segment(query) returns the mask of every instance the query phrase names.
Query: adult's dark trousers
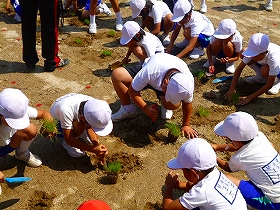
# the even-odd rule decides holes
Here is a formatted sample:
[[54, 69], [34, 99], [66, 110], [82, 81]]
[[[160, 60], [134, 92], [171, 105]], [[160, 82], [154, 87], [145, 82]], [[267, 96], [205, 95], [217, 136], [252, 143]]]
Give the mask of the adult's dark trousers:
[[58, 56], [58, 34], [59, 12], [59, 0], [19, 0], [22, 11], [22, 30], [23, 52], [23, 61], [27, 64], [35, 64], [39, 61], [36, 46], [37, 17], [38, 9], [40, 14], [41, 30], [42, 56], [45, 60], [44, 63], [44, 67], [47, 68], [58, 66], [60, 59]]

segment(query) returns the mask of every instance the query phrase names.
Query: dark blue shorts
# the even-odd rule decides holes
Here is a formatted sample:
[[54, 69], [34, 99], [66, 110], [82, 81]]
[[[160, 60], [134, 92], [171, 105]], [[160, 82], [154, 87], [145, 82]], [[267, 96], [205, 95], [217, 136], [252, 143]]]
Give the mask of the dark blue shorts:
[[280, 203], [272, 203], [264, 194], [261, 189], [254, 185], [254, 183], [250, 181], [241, 180], [239, 185], [239, 189], [245, 200], [248, 205], [259, 210], [279, 210], [280, 208]]
[[203, 48], [207, 48], [207, 47], [210, 42], [210, 36], [205, 35], [203, 34], [199, 34], [198, 39], [198, 41], [201, 47]]

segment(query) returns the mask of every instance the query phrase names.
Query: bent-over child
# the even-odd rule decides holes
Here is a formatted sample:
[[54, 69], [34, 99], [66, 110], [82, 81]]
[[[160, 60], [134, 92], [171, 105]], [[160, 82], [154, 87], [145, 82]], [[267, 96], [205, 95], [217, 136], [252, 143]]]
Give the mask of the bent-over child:
[[[166, 187], [163, 198], [163, 209], [166, 210], [206, 209], [219, 210], [247, 210], [247, 205], [238, 188], [221, 172], [216, 167], [216, 155], [210, 144], [206, 140], [199, 138], [195, 138], [185, 142], [179, 149], [177, 158], [170, 160], [167, 164], [168, 168], [175, 170], [181, 169], [188, 182], [183, 182], [178, 179], [179, 175], [174, 173], [174, 171], [169, 172], [166, 178], [165, 183]], [[181, 189], [187, 192], [174, 201], [172, 194], [172, 189]]]

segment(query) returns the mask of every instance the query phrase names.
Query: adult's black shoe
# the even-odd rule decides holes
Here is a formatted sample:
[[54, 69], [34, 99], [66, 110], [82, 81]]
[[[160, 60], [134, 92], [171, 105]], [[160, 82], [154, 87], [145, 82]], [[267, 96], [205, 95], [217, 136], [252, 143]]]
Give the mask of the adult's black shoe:
[[45, 67], [44, 70], [46, 72], [53, 72], [56, 68], [60, 68], [65, 66], [69, 64], [70, 62], [70, 60], [68, 59], [61, 59], [59, 64], [57, 65], [59, 66], [51, 67]]

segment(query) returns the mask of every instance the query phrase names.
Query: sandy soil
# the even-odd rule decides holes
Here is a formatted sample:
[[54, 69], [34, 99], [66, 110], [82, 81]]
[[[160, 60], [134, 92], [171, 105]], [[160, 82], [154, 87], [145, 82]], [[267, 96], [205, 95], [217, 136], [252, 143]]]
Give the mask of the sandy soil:
[[[70, 157], [61, 145], [61, 138], [53, 142], [40, 136], [36, 138], [30, 149], [35, 154], [39, 155], [43, 161], [43, 165], [38, 168], [31, 168], [14, 158], [14, 153], [0, 159], [0, 170], [4, 172], [6, 177], [19, 176], [32, 177], [31, 181], [15, 185], [5, 183], [1, 184], [3, 193], [0, 197], [0, 209], [9, 209], [13, 210], [24, 209], [76, 209], [83, 201], [91, 199], [101, 199], [105, 201], [114, 209], [140, 210], [153, 209], [161, 209], [161, 205], [165, 176], [169, 171], [165, 164], [168, 160], [175, 157], [180, 145], [188, 139], [181, 137], [174, 143], [169, 143], [164, 120], [160, 119], [156, 134], [150, 134], [151, 121], [139, 110], [139, 116], [134, 119], [126, 120], [115, 124], [112, 134], [106, 137], [101, 137], [100, 141], [109, 148], [109, 160], [117, 159], [124, 165], [118, 183], [114, 185], [108, 184], [106, 174], [97, 165], [93, 153], [84, 158], [76, 159]], [[26, 70], [22, 60], [21, 26], [14, 21], [12, 14], [6, 14], [4, 10], [4, 0], [0, 0], [0, 89], [11, 87], [20, 89], [29, 97], [31, 106], [48, 110], [55, 99], [65, 94], [72, 92], [87, 94], [99, 99], [107, 100], [114, 112], [119, 109], [120, 103], [111, 83], [109, 65], [123, 58], [127, 49], [119, 44], [120, 32], [112, 33], [116, 23], [114, 17], [99, 16], [97, 21], [98, 25], [98, 34], [90, 36], [87, 32], [87, 26], [77, 17], [70, 16], [65, 18], [65, 24], [60, 33], [60, 56], [71, 60], [70, 65], [51, 73], [43, 73], [43, 59], [41, 58], [34, 72]], [[199, 79], [196, 75], [195, 80], [194, 108], [192, 118], [192, 126], [200, 133], [200, 137], [207, 139], [211, 143], [222, 143], [226, 141], [213, 133], [214, 126], [229, 114], [238, 110], [246, 111], [255, 117], [260, 128], [274, 144], [279, 152], [280, 146], [278, 142], [279, 127], [275, 118], [279, 111], [279, 94], [275, 96], [263, 95], [247, 106], [236, 106], [224, 100], [222, 96], [229, 87], [230, 81], [213, 85], [211, 80]], [[279, 44], [280, 27], [279, 13], [280, 5], [279, 1], [274, 1], [274, 9], [271, 13], [263, 10], [264, 1], [251, 2], [226, 0], [218, 2], [207, 1], [208, 10], [206, 14], [216, 27], [223, 18], [231, 18], [235, 20], [239, 30], [244, 38], [244, 46], [247, 46], [248, 40], [253, 33], [260, 32], [269, 34], [272, 41]], [[194, 75], [203, 70], [202, 66], [206, 60], [204, 56], [197, 60], [183, 59], [189, 66]], [[257, 89], [259, 85], [248, 85], [240, 80], [238, 88], [239, 95], [246, 95]], [[131, 12], [123, 0], [120, 3], [124, 21], [131, 20]], [[148, 102], [158, 103], [154, 93], [148, 89], [141, 93]], [[180, 109], [174, 112], [174, 116], [169, 122], [180, 123], [182, 114]], [[207, 117], [198, 116], [198, 111], [201, 106], [210, 111]], [[102, 57], [101, 55], [103, 50], [110, 50], [113, 55]], [[254, 73], [247, 67], [241, 76], [247, 76]], [[217, 77], [226, 75], [222, 65]], [[227, 153], [217, 154], [227, 160], [231, 155]], [[40, 50], [40, 28], [38, 28], [38, 50]], [[245, 173], [240, 172], [235, 175], [246, 179]], [[179, 196], [184, 192], [174, 191], [174, 198]], [[199, 9], [200, 4], [198, 0], [195, 9]], [[110, 3], [106, 0], [107, 5], [112, 9]], [[183, 40], [181, 34], [177, 41]], [[41, 122], [36, 122], [39, 128]]]

